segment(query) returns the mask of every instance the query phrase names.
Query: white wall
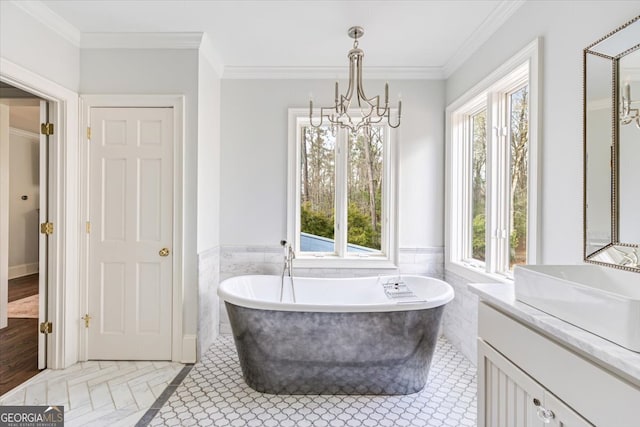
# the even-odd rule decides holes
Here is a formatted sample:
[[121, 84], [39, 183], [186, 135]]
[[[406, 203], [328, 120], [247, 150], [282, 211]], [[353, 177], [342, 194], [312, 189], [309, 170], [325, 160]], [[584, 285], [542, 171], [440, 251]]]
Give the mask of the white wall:
[[78, 303], [79, 281], [78, 255], [79, 244], [78, 239], [79, 225], [78, 216], [78, 104], [77, 93], [79, 85], [79, 48], [57, 33], [52, 31], [11, 2], [0, 0], [0, 72], [9, 82], [25, 84], [47, 99], [54, 99], [62, 101], [52, 105], [52, 115], [58, 130], [53, 137], [55, 146], [51, 150], [51, 155], [57, 157], [59, 169], [52, 170], [54, 185], [58, 191], [50, 195], [50, 211], [49, 220], [56, 224], [57, 233], [49, 238], [50, 251], [49, 262], [55, 266], [55, 276], [50, 285], [52, 291], [48, 296], [49, 307], [58, 306], [62, 308], [55, 313], [50, 309], [49, 319], [54, 325], [54, 332], [49, 338], [51, 343], [55, 342], [55, 351], [48, 351], [48, 368], [63, 368], [69, 366], [78, 360], [78, 340], [79, 322]]
[[[273, 246], [286, 236], [287, 160], [287, 120], [288, 108], [308, 107], [309, 92], [314, 94], [314, 103], [328, 105], [332, 102], [334, 80], [222, 80], [221, 215], [221, 244], [225, 246]], [[443, 240], [444, 136], [444, 82], [432, 80], [397, 80], [389, 82], [391, 98], [395, 101], [397, 92], [402, 94], [403, 116], [399, 132], [399, 248], [443, 247]], [[384, 91], [384, 81], [372, 80], [364, 83], [369, 96]], [[346, 82], [341, 82], [341, 87], [346, 89]]]
[[10, 1], [0, 1], [0, 56], [63, 86], [75, 92], [78, 90], [80, 70], [79, 65], [79, 48], [58, 34], [52, 31], [30, 16]]
[[542, 185], [540, 192], [542, 197], [541, 250], [540, 263], [574, 264], [582, 262], [582, 221], [575, 218], [582, 218], [582, 52], [585, 47], [637, 15], [640, 10], [638, 2], [610, 1], [556, 1], [552, 2], [527, 2], [458, 70], [447, 81], [447, 104], [454, 100], [539, 35], [543, 38], [543, 69], [541, 165]]
[[[542, 206], [541, 215], [541, 256], [537, 262], [547, 264], [574, 264], [582, 262], [583, 245], [582, 224], [582, 79], [583, 73], [582, 52], [585, 47], [634, 17], [640, 12], [639, 2], [623, 1], [556, 1], [552, 2], [528, 1], [446, 81], [446, 104], [454, 101], [535, 38], [543, 37], [542, 58], [543, 65], [542, 100], [542, 140], [540, 146], [541, 183], [540, 192]], [[474, 311], [455, 306], [463, 301], [453, 300], [451, 309], [444, 314], [458, 318], [445, 318], [445, 334], [456, 339], [475, 340], [477, 324]], [[458, 347], [469, 350], [464, 355], [476, 362], [475, 347], [471, 342]], [[447, 271], [444, 278], [458, 282], [460, 278]]]
[[[35, 134], [30, 134], [12, 129], [10, 136], [9, 163], [9, 244], [9, 279], [37, 271], [37, 265], [39, 261], [38, 243], [39, 239], [39, 218], [38, 214], [39, 202], [39, 136]], [[23, 195], [27, 196], [27, 200], [20, 199]]]
[[198, 69], [198, 153], [197, 230], [198, 276], [198, 356], [201, 357], [219, 334], [219, 300], [216, 292], [220, 275], [220, 234], [219, 230], [220, 218], [220, 88], [221, 83], [219, 77], [206, 57], [200, 53]]
[[210, 63], [204, 56], [200, 54], [198, 69], [198, 153], [197, 157], [198, 171], [198, 190], [197, 194], [198, 216], [197, 228], [198, 232], [197, 241], [197, 249], [199, 253], [208, 249], [219, 246], [220, 242], [220, 230], [219, 226], [220, 204], [220, 116], [221, 80]]
[[183, 333], [195, 337], [197, 333], [198, 309], [197, 219], [196, 199], [197, 195], [198, 111], [198, 49], [173, 50], [169, 49], [82, 49], [80, 63], [81, 70], [80, 89], [81, 94], [183, 94], [185, 98], [185, 146], [183, 163], [184, 167], [184, 203], [183, 207], [184, 235], [183, 258], [184, 262], [183, 325]]

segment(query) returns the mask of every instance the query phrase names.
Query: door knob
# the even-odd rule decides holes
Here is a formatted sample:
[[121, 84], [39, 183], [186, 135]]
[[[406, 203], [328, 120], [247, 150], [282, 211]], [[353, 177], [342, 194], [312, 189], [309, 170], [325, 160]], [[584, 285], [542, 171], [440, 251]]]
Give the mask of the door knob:
[[170, 253], [170, 252], [168, 248], [163, 248], [159, 251], [159, 255], [163, 257], [167, 257]]

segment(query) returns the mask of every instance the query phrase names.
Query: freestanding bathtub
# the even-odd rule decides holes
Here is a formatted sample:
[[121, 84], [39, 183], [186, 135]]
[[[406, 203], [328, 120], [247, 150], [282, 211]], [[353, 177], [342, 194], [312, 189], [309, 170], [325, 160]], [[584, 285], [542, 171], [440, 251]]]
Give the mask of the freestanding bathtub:
[[438, 335], [444, 305], [454, 298], [453, 288], [441, 280], [418, 276], [386, 276], [362, 278], [334, 279], [294, 277], [292, 289], [290, 277], [285, 277], [283, 288], [280, 276], [234, 276], [222, 282], [217, 293], [225, 301], [244, 379], [250, 387], [260, 392], [276, 394], [406, 394], [418, 392], [424, 387]]

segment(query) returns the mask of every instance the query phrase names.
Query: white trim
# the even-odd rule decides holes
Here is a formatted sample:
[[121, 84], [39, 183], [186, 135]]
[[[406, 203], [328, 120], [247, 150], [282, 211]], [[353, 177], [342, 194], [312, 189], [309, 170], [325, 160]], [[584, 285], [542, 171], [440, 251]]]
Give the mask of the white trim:
[[129, 33], [125, 32], [111, 33], [97, 33], [83, 33], [80, 46], [83, 49], [198, 49], [201, 44], [203, 36], [203, 32], [176, 32], [172, 33], [168, 32]]
[[503, 0], [470, 36], [466, 40], [463, 44], [445, 64], [443, 67], [444, 78], [448, 78], [467, 60], [506, 22], [525, 2], [525, 0]]
[[[308, 109], [298, 108], [289, 108], [288, 113], [288, 124], [289, 128], [288, 141], [287, 196], [287, 240], [292, 243], [296, 254], [295, 268], [347, 268], [351, 269], [364, 268], [398, 269], [398, 249], [397, 245], [398, 223], [397, 199], [398, 195], [398, 150], [399, 134], [396, 129], [383, 125], [386, 130], [385, 135], [383, 193], [386, 202], [382, 207], [382, 229], [381, 244], [383, 254], [364, 257], [346, 255], [345, 233], [336, 235], [335, 240], [337, 255], [327, 254], [302, 254], [298, 251], [300, 246], [299, 229], [300, 207], [298, 196], [300, 189], [299, 175], [300, 153], [298, 140], [300, 127], [304, 125], [303, 122], [308, 122]], [[345, 216], [338, 223], [346, 224], [346, 190], [336, 183], [336, 212], [342, 212]], [[346, 166], [345, 161], [336, 158], [335, 162], [337, 181], [346, 182]], [[345, 140], [346, 131], [339, 129], [336, 138], [336, 150], [339, 143]], [[346, 159], [346, 150], [343, 157]]]
[[[460, 224], [464, 209], [454, 197], [454, 183], [465, 178], [460, 176], [461, 171], [453, 163], [452, 159], [461, 157], [459, 152], [462, 148], [453, 146], [454, 132], [460, 132], [456, 112], [465, 106], [469, 106], [486, 94], [496, 90], [495, 86], [504, 84], [500, 81], [528, 63], [529, 95], [529, 160], [527, 262], [533, 264], [540, 262], [540, 229], [541, 207], [540, 200], [541, 176], [539, 163], [541, 140], [541, 95], [542, 91], [541, 70], [541, 58], [542, 40], [537, 38], [447, 107], [445, 130], [446, 139], [445, 210], [446, 214], [445, 229], [445, 268], [469, 280], [476, 281], [496, 280], [497, 279], [510, 280], [505, 276], [483, 272], [477, 268], [460, 261], [462, 255], [459, 242], [461, 238], [452, 224]], [[497, 265], [491, 257], [496, 255], [495, 251], [488, 255], [486, 260], [490, 272]], [[487, 124], [492, 123], [491, 115], [500, 113], [487, 108]], [[492, 219], [487, 217], [487, 238], [490, 237]], [[493, 132], [487, 130], [487, 143], [489, 148]], [[490, 172], [487, 176], [488, 199], [491, 186], [489, 182]], [[487, 161], [490, 161], [491, 153], [487, 153]], [[502, 86], [498, 91], [503, 91]]]
[[41, 1], [18, 1], [14, 0], [10, 2], [35, 19], [43, 25], [61, 36], [75, 46], [79, 48], [81, 40], [81, 32], [73, 25], [56, 13], [51, 10], [46, 4]]
[[[189, 339], [190, 335], [183, 334], [183, 317], [185, 310], [183, 296], [185, 292], [184, 237], [184, 222], [183, 218], [184, 202], [185, 168], [184, 163], [185, 139], [185, 97], [181, 95], [83, 95], [81, 99], [82, 103], [82, 124], [81, 129], [86, 130], [90, 122], [90, 109], [96, 107], [168, 107], [173, 108], [174, 125], [174, 190], [173, 213], [173, 277], [172, 300], [172, 361], [181, 362], [190, 358], [197, 353], [196, 338]], [[81, 174], [83, 185], [80, 198], [82, 207], [81, 220], [83, 227], [89, 216], [89, 210], [88, 183], [89, 177], [87, 144], [82, 144], [80, 155], [82, 166]], [[80, 270], [83, 283], [80, 290], [82, 312], [86, 312], [88, 305], [87, 297], [88, 277], [88, 238], [86, 234], [82, 240], [80, 252], [81, 263]], [[87, 360], [87, 332], [83, 331], [80, 342], [80, 360]]]
[[210, 37], [205, 33], [203, 33], [199, 49], [202, 56], [211, 66], [219, 78], [223, 75], [225, 71], [225, 66], [223, 61], [218, 51], [210, 40]]
[[36, 263], [31, 263], [12, 266], [9, 267], [9, 272], [8, 276], [9, 280], [37, 273], [39, 272], [39, 262], [34, 262]]
[[[197, 336], [192, 334], [185, 334], [182, 339], [182, 349], [183, 349], [180, 362], [183, 363], [195, 363], [197, 359]], [[178, 361], [177, 359], [173, 361]]]
[[[241, 66], [225, 65], [223, 79], [330, 79], [335, 80], [337, 76], [348, 77], [348, 66]], [[363, 79], [398, 80], [439, 80], [444, 78], [444, 73], [441, 67], [424, 67], [419, 66], [413, 67], [372, 67], [364, 68]]]
[[16, 128], [10, 127], [9, 129], [10, 135], [18, 136], [32, 140], [37, 140], [34, 142], [39, 142], [40, 135], [36, 133]]
[[[488, 89], [500, 79], [514, 70], [530, 59], [534, 59], [539, 68], [539, 64], [541, 56], [542, 42], [542, 37], [537, 37], [531, 42], [488, 75], [458, 98], [450, 103], [446, 108], [447, 117], [472, 99]], [[533, 64], [530, 69], [534, 69]], [[536, 74], [540, 74], [539, 69]]]
[[50, 120], [56, 129], [51, 146], [51, 152], [49, 220], [55, 224], [55, 232], [49, 237], [48, 276], [48, 320], [54, 324], [53, 332], [47, 336], [47, 367], [55, 369], [62, 369], [77, 362], [77, 350], [78, 334], [76, 325], [80, 322], [77, 307], [78, 277], [78, 208], [77, 204], [78, 186], [78, 98], [77, 94], [4, 58], [0, 58], [0, 76], [3, 81], [50, 102]]

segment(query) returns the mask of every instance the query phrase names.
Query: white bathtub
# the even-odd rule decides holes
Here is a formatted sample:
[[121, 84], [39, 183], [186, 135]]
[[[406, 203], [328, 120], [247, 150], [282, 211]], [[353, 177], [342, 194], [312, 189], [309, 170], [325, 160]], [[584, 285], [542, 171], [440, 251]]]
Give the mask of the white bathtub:
[[[217, 293], [223, 300], [239, 306], [257, 309], [290, 311], [337, 312], [376, 312], [418, 310], [431, 308], [446, 304], [454, 298], [454, 291], [448, 283], [434, 278], [408, 275], [396, 276], [381, 276], [358, 278], [318, 278], [294, 277], [296, 303], [293, 302], [289, 277], [285, 277], [284, 298], [280, 302], [281, 276], [249, 275], [233, 277], [222, 282]], [[383, 284], [401, 279], [416, 296], [416, 298], [408, 298], [390, 299], [385, 295]]]
[[[284, 277], [284, 287], [280, 276], [241, 276], [224, 280], [217, 293], [225, 301], [245, 382], [259, 392], [280, 394], [413, 394], [424, 387], [437, 339], [444, 307], [455, 296], [452, 287], [441, 280], [417, 276], [390, 276], [340, 279], [294, 278], [294, 288], [292, 293], [290, 278]], [[410, 290], [413, 295], [400, 297], [396, 292]], [[281, 286], [285, 292], [280, 302]]]

